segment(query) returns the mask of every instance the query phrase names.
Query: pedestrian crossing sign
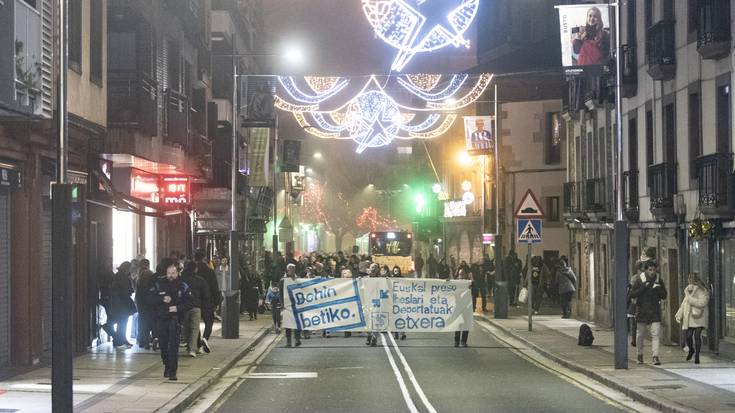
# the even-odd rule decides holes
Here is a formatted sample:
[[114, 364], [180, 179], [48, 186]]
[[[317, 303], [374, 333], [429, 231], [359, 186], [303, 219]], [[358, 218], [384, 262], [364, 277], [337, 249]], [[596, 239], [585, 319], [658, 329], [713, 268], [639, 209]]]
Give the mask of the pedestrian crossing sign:
[[542, 242], [542, 219], [517, 219], [517, 242], [530, 244]]

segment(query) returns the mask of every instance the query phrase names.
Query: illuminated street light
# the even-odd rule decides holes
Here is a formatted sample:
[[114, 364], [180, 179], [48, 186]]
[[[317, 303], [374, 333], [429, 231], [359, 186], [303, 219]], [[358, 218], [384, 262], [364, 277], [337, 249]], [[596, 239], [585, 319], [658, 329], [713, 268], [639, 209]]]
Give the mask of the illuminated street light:
[[300, 46], [296, 45], [290, 45], [285, 48], [282, 56], [285, 61], [291, 64], [300, 66], [304, 63], [305, 59], [303, 50]]
[[461, 165], [465, 166], [469, 166], [473, 163], [473, 158], [465, 151], [461, 151], [458, 156], [458, 160]]
[[441, 192], [442, 188], [441, 184], [440, 183], [436, 183], [432, 185], [432, 191], [434, 194], [438, 194]]
[[473, 203], [475, 201], [475, 197], [473, 193], [468, 191], [464, 193], [462, 199], [464, 203], [468, 205]]
[[313, 158], [316, 159], [322, 159], [323, 157], [322, 153], [320, 152], [316, 152], [313, 154]]
[[470, 181], [466, 180], [462, 182], [461, 187], [466, 192], [471, 190], [472, 185]]

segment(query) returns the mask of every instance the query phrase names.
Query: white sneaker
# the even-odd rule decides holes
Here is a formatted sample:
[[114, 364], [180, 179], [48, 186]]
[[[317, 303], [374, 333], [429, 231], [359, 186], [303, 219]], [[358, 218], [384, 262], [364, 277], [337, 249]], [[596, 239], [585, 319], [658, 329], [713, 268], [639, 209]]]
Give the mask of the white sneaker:
[[196, 352], [192, 351], [191, 350], [188, 354], [190, 357], [195, 358], [196, 358]]
[[201, 355], [205, 353], [204, 352], [203, 348], [200, 347], [200, 349], [199, 347], [196, 353], [197, 355]]

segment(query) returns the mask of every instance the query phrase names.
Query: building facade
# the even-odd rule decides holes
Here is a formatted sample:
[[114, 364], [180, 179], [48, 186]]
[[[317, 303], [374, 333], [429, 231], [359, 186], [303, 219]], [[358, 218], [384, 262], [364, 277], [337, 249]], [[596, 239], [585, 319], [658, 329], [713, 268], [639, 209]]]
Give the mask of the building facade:
[[611, 268], [612, 234], [610, 224], [614, 218], [614, 166], [621, 155], [626, 169], [621, 179], [625, 194], [623, 207], [631, 228], [629, 253], [632, 274], [639, 255], [645, 250], [655, 251], [660, 273], [670, 294], [663, 304], [664, 339], [677, 344], [683, 339], [673, 318], [681, 300], [688, 274], [696, 272], [711, 287], [710, 316], [707, 341], [711, 350], [728, 352], [735, 341], [733, 287], [733, 223], [732, 98], [730, 90], [733, 71], [731, 1], [628, 0], [622, 9], [623, 69], [623, 153], [617, 154], [613, 149], [614, 135], [613, 84], [607, 76], [569, 80], [564, 114], [568, 122], [569, 181], [565, 184], [565, 212], [572, 235], [573, 261], [591, 293], [579, 295], [578, 315], [603, 322], [612, 322], [611, 297], [598, 292], [611, 290], [611, 277], [601, 277], [600, 265]]

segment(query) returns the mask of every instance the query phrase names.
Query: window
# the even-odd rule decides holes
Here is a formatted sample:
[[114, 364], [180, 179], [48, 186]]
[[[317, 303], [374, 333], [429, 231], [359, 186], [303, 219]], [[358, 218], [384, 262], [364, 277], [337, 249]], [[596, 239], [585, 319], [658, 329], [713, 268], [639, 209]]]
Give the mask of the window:
[[166, 52], [167, 78], [168, 82], [167, 87], [172, 90], [181, 91], [180, 74], [181, 70], [180, 69], [181, 61], [178, 43], [174, 40], [168, 38], [166, 41]]
[[547, 126], [545, 144], [545, 162], [547, 165], [554, 164], [559, 164], [561, 161], [561, 143], [563, 135], [563, 128], [564, 130], [563, 120], [558, 112], [553, 113], [547, 113]]
[[104, 19], [103, 10], [103, 3], [100, 1], [90, 1], [90, 80], [100, 86], [102, 85], [103, 63], [103, 23]]
[[698, 179], [698, 172], [696, 166], [696, 160], [702, 153], [701, 121], [700, 106], [700, 97], [699, 93], [692, 93], [688, 95], [689, 111], [688, 115], [689, 131], [689, 143], [690, 179]]
[[699, 21], [698, 16], [698, 8], [697, 6], [698, 0], [688, 0], [687, 21], [687, 27], [688, 33], [694, 33], [695, 35], [698, 30], [698, 25]]
[[654, 147], [653, 116], [653, 112], [649, 109], [646, 113], [645, 123], [646, 143], [646, 165], [648, 166], [654, 164]]
[[[722, 78], [718, 78], [716, 93], [716, 147], [717, 153], [730, 153], [731, 114], [730, 113], [731, 108], [729, 99], [730, 89], [729, 81], [725, 82], [720, 82], [719, 79], [727, 79], [724, 77]], [[724, 75], [729, 77], [729, 74]]]
[[596, 143], [597, 161], [596, 159], [597, 166], [596, 177], [602, 178], [605, 176], [606, 154], [606, 132], [604, 127], [599, 127], [596, 139]]
[[82, 0], [69, 0], [68, 3], [69, 10], [68, 11], [68, 55], [69, 67], [79, 73], [81, 73], [82, 49]]
[[628, 159], [628, 171], [638, 171], [638, 148], [637, 125], [637, 119], [633, 117], [628, 120], [628, 152], [629, 150]]
[[645, 0], [644, 5], [644, 23], [645, 27], [643, 28], [647, 29], [653, 25], [653, 0]]
[[547, 221], [552, 222], [557, 222], [560, 220], [559, 207], [559, 202], [560, 198], [558, 197], [546, 197], [546, 213]]
[[676, 123], [675, 104], [671, 103], [665, 105], [663, 109], [663, 148], [664, 162], [671, 164], [675, 164], [676, 162], [677, 142], [676, 133]]
[[636, 0], [627, 0], [627, 23], [627, 44], [633, 46], [637, 43], [636, 6]]
[[674, 1], [672, 0], [663, 0], [663, 20], [669, 21], [673, 21], [675, 17]]

